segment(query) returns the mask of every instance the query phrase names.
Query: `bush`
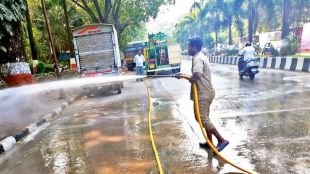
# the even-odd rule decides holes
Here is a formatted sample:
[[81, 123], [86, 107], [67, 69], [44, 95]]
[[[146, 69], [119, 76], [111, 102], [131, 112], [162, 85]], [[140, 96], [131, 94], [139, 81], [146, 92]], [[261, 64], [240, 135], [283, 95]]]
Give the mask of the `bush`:
[[221, 54], [224, 54], [228, 56], [234, 56], [239, 54], [239, 50], [236, 46], [232, 45], [228, 46], [227, 47], [220, 50]]
[[45, 64], [45, 69], [44, 73], [55, 72], [54, 64]]
[[39, 62], [38, 65], [37, 69], [38, 67], [38, 73], [44, 73], [45, 71], [45, 64], [43, 62]]
[[254, 47], [257, 54], [261, 54], [262, 50], [262, 49], [259, 44], [257, 44], [252, 47]]
[[210, 34], [206, 34], [208, 35], [205, 35], [203, 41], [204, 39], [204, 44], [208, 50], [212, 50], [215, 46], [215, 42], [213, 38]]
[[295, 55], [299, 50], [298, 51], [299, 45], [298, 40], [296, 36], [292, 34], [288, 36], [286, 40], [286, 44], [282, 49], [281, 53], [283, 56], [290, 55]]

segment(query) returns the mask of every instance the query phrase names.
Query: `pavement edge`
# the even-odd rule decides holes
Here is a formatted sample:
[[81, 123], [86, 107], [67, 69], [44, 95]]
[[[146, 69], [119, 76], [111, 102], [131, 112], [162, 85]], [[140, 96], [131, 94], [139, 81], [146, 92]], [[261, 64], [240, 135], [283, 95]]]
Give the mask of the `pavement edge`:
[[54, 116], [58, 115], [68, 106], [74, 102], [82, 98], [83, 96], [83, 94], [70, 98], [68, 102], [63, 102], [60, 106], [56, 108], [50, 113], [46, 114], [41, 118], [34, 123], [29, 124], [28, 126], [14, 133], [10, 136], [8, 136], [2, 140], [0, 142], [0, 154], [1, 154], [7, 151], [13, 147], [16, 143], [24, 138], [33, 132], [39, 127], [48, 121], [52, 120]]

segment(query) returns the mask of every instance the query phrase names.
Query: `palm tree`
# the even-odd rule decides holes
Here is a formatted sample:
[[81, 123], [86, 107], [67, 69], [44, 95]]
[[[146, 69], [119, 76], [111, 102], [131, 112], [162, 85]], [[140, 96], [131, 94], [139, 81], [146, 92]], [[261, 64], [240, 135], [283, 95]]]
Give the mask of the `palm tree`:
[[1, 36], [0, 45], [2, 49], [1, 48], [0, 55], [0, 63], [14, 62], [19, 61], [26, 61], [26, 56], [23, 42], [22, 33], [22, 28], [21, 21], [26, 8], [24, 1], [25, 0], [2, 0], [0, 3], [0, 30]]
[[202, 9], [199, 15], [203, 20], [204, 22], [203, 26], [206, 31], [211, 33], [215, 33], [215, 43], [216, 47], [217, 47], [219, 39], [218, 40], [218, 36], [220, 32], [224, 25], [224, 15], [222, 10], [221, 10], [219, 1], [213, 0], [212, 1], [208, 1]]
[[242, 30], [241, 26], [241, 17], [242, 17], [244, 12], [242, 8], [242, 6], [244, 2], [244, 0], [219, 0], [217, 1], [215, 6], [220, 10], [223, 15], [224, 19], [223, 23], [222, 23], [224, 27], [228, 27], [229, 37], [229, 42], [228, 40], [229, 45], [232, 45], [232, 29], [233, 23], [234, 25], [239, 27], [239, 30]]
[[276, 5], [276, 1], [278, 0], [248, 0], [247, 9], [248, 7], [248, 13], [247, 11], [248, 19], [247, 17], [248, 23], [248, 41], [252, 42], [253, 41], [253, 37], [257, 30], [259, 26], [259, 18], [262, 16], [266, 16], [267, 20], [264, 23], [269, 26], [273, 26], [276, 20], [271, 20], [275, 18], [276, 18], [275, 15]]

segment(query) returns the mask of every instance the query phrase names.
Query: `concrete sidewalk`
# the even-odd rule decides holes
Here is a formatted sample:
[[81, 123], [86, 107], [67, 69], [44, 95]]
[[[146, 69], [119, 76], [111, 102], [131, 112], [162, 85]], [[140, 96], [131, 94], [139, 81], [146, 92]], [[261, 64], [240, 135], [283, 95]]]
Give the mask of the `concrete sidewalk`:
[[69, 102], [70, 98], [74, 97], [78, 95], [83, 91], [79, 90], [71, 90], [73, 89], [65, 91], [66, 98], [62, 99], [59, 98], [59, 91], [57, 90], [51, 91], [47, 91], [33, 95], [29, 96], [18, 96], [18, 94], [15, 94], [2, 99], [0, 106], [1, 113], [0, 114], [0, 140], [1, 140], [17, 131], [19, 131], [24, 128], [30, 124], [35, 122], [58, 107], [61, 107], [64, 102]]

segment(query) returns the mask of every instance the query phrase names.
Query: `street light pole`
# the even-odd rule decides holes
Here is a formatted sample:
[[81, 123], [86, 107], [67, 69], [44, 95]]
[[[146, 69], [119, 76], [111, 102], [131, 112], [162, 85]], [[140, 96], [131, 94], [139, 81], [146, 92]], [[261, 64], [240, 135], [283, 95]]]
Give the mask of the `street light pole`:
[[48, 35], [50, 43], [52, 54], [53, 59], [55, 67], [56, 67], [56, 73], [58, 80], [60, 77], [60, 75], [58, 62], [56, 56], [55, 48], [54, 43], [52, 37], [49, 21], [47, 15], [45, 4], [44, 0], [41, 0], [42, 7], [45, 20], [46, 26], [48, 33]]

